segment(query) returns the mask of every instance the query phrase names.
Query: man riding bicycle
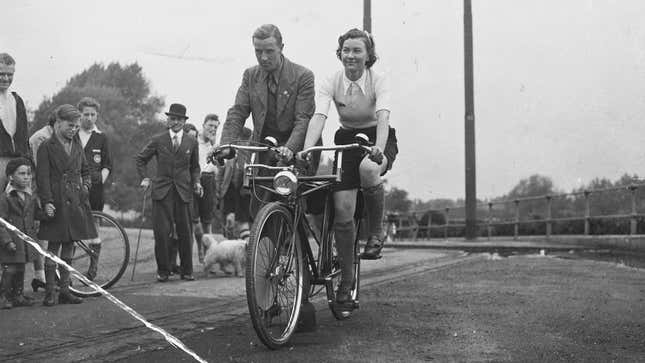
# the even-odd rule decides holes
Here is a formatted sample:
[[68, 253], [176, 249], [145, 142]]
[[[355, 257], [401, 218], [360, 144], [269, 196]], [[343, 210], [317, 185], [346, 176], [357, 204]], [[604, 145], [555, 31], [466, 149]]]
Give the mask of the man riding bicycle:
[[[334, 198], [334, 231], [338, 255], [340, 259], [342, 275], [336, 301], [340, 305], [352, 306], [350, 291], [355, 282], [353, 266], [354, 252], [353, 246], [356, 230], [354, 219], [358, 189], [362, 189], [367, 215], [369, 238], [362, 255], [363, 259], [378, 259], [383, 247], [384, 235], [382, 225], [384, 210], [384, 191], [382, 177], [392, 166], [398, 151], [395, 130], [389, 126], [390, 104], [390, 89], [385, 77], [372, 71], [371, 67], [377, 60], [373, 38], [369, 33], [353, 28], [339, 37], [336, 53], [344, 68], [322, 82], [317, 92], [315, 113], [309, 124], [304, 145], [304, 149], [314, 146], [322, 133], [331, 101], [335, 104], [339, 116], [340, 126], [333, 141], [338, 145], [350, 144], [354, 142], [356, 134], [363, 133], [376, 143], [367, 157], [360, 149], [345, 151], [342, 161], [342, 181], [335, 187]], [[383, 157], [380, 165], [376, 161]]]
[[[265, 24], [255, 30], [252, 39], [258, 64], [245, 70], [242, 82], [237, 92], [234, 105], [229, 109], [223, 128], [221, 144], [227, 144], [238, 140], [248, 115], [252, 116], [254, 129], [251, 140], [258, 142], [269, 136], [277, 139], [279, 156], [282, 160], [291, 160], [295, 152], [301, 151], [309, 120], [314, 113], [314, 77], [312, 72], [306, 68], [290, 61], [282, 54], [283, 44], [280, 30], [275, 25]], [[260, 206], [256, 198], [251, 198], [251, 219], [255, 216]], [[225, 149], [217, 158], [232, 158], [232, 151]], [[276, 163], [271, 160], [265, 160], [269, 155], [260, 155], [260, 163]]]

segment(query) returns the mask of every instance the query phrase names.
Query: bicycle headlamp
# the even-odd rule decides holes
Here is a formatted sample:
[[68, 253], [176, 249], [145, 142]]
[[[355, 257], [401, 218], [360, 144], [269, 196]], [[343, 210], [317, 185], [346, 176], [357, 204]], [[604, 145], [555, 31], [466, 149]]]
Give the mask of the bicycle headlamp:
[[297, 178], [293, 172], [284, 170], [279, 172], [274, 176], [273, 183], [274, 188], [279, 194], [284, 195], [289, 195], [295, 191], [297, 187]]

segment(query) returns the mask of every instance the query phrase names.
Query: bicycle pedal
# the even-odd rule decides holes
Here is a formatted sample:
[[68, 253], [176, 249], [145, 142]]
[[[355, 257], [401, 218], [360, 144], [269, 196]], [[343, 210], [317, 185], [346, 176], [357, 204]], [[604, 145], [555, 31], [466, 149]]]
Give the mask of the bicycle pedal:
[[366, 255], [363, 253], [360, 254], [360, 259], [367, 260], [377, 260], [382, 258], [382, 254], [381, 256], [380, 254], [376, 256], [370, 255]]

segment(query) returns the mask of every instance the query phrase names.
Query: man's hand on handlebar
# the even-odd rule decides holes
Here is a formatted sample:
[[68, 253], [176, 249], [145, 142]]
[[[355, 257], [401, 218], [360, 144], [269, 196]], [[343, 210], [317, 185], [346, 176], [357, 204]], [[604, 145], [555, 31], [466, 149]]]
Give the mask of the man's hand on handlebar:
[[232, 159], [235, 155], [235, 150], [227, 147], [227, 148], [216, 149], [213, 151], [211, 151], [207, 157], [207, 162], [218, 165], [223, 166], [223, 160], [228, 159]]
[[285, 162], [289, 162], [293, 157], [294, 156], [293, 151], [291, 151], [288, 147], [284, 146], [281, 146], [276, 148], [276, 152], [279, 158]]

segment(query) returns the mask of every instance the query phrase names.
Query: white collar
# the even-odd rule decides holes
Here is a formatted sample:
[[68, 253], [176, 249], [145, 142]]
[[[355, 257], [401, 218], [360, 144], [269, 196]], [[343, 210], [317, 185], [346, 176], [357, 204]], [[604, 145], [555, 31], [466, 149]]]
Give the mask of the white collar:
[[343, 76], [344, 94], [347, 94], [348, 89], [350, 85], [352, 82], [357, 84], [363, 93], [364, 95], [365, 93], [366, 73], [369, 72], [369, 69], [365, 69], [363, 73], [359, 79], [355, 81], [351, 81], [347, 76], [344, 70], [342, 72]]
[[81, 128], [79, 131], [84, 133], [90, 135], [93, 133], [91, 132], [101, 133], [101, 132], [97, 127], [95, 124], [94, 126], [91, 130], [87, 131]]
[[5, 92], [5, 93], [0, 92], [0, 97], [5, 98], [3, 99], [8, 99], [11, 94], [12, 96], [12, 90], [10, 86]]
[[32, 195], [32, 191], [31, 187], [27, 187], [26, 189], [22, 190], [17, 189], [10, 183], [8, 183], [8, 184], [5, 191], [7, 195], [10, 195], [11, 192], [15, 190], [19, 192], [24, 192], [31, 196]]
[[169, 129], [171, 140], [175, 135], [181, 140], [183, 136], [183, 129], [182, 129], [175, 133], [175, 132], [171, 130], [173, 129]]

